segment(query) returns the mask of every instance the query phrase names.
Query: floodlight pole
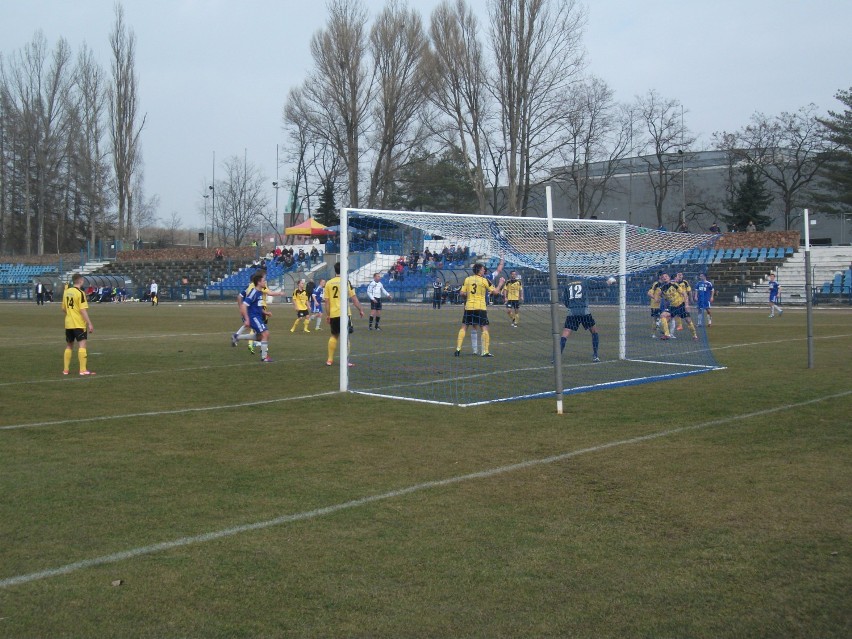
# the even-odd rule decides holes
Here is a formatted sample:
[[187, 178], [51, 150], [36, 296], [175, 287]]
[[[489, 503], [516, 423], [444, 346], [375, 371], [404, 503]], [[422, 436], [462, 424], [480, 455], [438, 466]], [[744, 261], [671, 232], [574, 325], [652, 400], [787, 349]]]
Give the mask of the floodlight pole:
[[803, 211], [804, 233], [805, 267], [806, 309], [808, 368], [814, 368], [813, 335], [813, 322], [812, 314], [813, 310], [812, 297], [812, 283], [809, 228], [810, 224], [809, 219], [809, 211], [806, 207]]
[[553, 219], [552, 186], [547, 184], [546, 189], [547, 231], [547, 241], [549, 276], [553, 359], [554, 365], [554, 379], [557, 403], [557, 414], [563, 414], [563, 390], [562, 367], [562, 356], [560, 344], [561, 332], [561, 324], [559, 320], [559, 307], [558, 277], [556, 260], [555, 235]]

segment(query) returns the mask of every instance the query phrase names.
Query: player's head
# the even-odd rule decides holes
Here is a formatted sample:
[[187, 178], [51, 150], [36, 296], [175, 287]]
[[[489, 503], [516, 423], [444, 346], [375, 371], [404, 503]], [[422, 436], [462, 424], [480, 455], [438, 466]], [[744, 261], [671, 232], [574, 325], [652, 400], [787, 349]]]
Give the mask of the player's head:
[[299, 289], [305, 289], [306, 281], [305, 279], [300, 279], [297, 284]]
[[323, 287], [325, 285], [326, 281], [324, 278], [321, 278], [319, 281], [319, 287]]
[[683, 273], [681, 272], [677, 272], [675, 276], [675, 281], [679, 282], [683, 280]]
[[79, 288], [82, 284], [84, 279], [83, 275], [79, 273], [74, 273], [71, 278], [72, 285]]
[[518, 276], [517, 271], [513, 270], [511, 271], [510, 272], [510, 279], [513, 280], [517, 280], [518, 278]]
[[374, 281], [378, 282], [381, 278], [381, 273], [379, 272], [377, 272], [373, 274]]
[[702, 281], [706, 281], [707, 277], [705, 273], [701, 272], [703, 273], [699, 273], [699, 279]]
[[334, 271], [336, 275], [340, 275], [340, 263], [338, 262], [337, 261], [334, 265]]
[[776, 274], [774, 273], [770, 273], [769, 276], [770, 280], [774, 281], [776, 277]]
[[660, 276], [660, 281], [663, 283], [668, 283], [672, 280], [669, 274], [664, 272]]
[[252, 274], [251, 280], [255, 288], [261, 288], [265, 284], [266, 272], [259, 270]]
[[484, 275], [486, 270], [486, 266], [484, 264], [480, 263], [476, 263], [473, 267], [473, 271], [474, 275]]

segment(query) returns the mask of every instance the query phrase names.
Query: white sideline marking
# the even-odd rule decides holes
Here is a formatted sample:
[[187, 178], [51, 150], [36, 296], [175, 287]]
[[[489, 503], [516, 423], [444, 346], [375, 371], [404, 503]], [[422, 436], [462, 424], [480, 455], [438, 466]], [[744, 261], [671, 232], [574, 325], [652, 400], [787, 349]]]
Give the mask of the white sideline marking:
[[296, 400], [311, 399], [339, 393], [339, 391], [326, 391], [308, 395], [292, 396], [231, 404], [215, 406], [196, 407], [115, 415], [95, 416], [73, 419], [17, 424], [0, 426], [0, 430], [10, 430], [79, 423], [117, 420], [141, 417], [147, 417], [219, 410], [263, 405]]
[[184, 537], [77, 562], [36, 572], [0, 579], [0, 589], [71, 573], [83, 569], [122, 561], [140, 556], [210, 541], [293, 522], [307, 520], [370, 504], [418, 492], [479, 479], [484, 479], [537, 466], [550, 464], [620, 446], [641, 443], [684, 432], [692, 431], [772, 414], [850, 395], [852, 390], [805, 401], [723, 418], [602, 444], [556, 455], [517, 463], [440, 480], [435, 480], [304, 512], [286, 515], [272, 519], [238, 526], [193, 536]]

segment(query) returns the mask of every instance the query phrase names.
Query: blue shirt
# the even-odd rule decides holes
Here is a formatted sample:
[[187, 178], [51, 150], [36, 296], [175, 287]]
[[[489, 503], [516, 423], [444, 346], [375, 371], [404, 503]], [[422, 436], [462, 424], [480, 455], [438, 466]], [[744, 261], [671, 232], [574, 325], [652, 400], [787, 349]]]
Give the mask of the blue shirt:
[[713, 284], [709, 281], [699, 281], [695, 287], [697, 294], [697, 302], [699, 307], [705, 307], [709, 306], [713, 290]]
[[588, 299], [587, 294], [591, 289], [603, 287], [600, 283], [595, 283], [584, 280], [575, 280], [570, 282], [563, 290], [562, 299], [563, 303], [569, 310], [569, 316], [581, 316], [590, 314], [588, 304]]
[[256, 317], [263, 319], [263, 307], [262, 305], [263, 295], [262, 291], [257, 288], [254, 288], [245, 295], [243, 302], [244, 305], [248, 307], [248, 314], [250, 319]]
[[777, 298], [779, 293], [779, 285], [777, 281], [769, 281], [769, 300], [774, 302]]

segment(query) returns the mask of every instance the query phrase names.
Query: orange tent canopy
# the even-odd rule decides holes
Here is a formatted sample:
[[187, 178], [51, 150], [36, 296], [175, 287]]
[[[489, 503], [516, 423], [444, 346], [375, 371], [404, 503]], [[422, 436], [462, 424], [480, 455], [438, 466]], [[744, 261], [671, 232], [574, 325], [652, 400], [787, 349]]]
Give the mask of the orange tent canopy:
[[299, 224], [285, 229], [285, 235], [297, 235], [320, 236], [332, 235], [336, 233], [330, 230], [322, 224], [318, 222], [313, 218], [310, 218]]

